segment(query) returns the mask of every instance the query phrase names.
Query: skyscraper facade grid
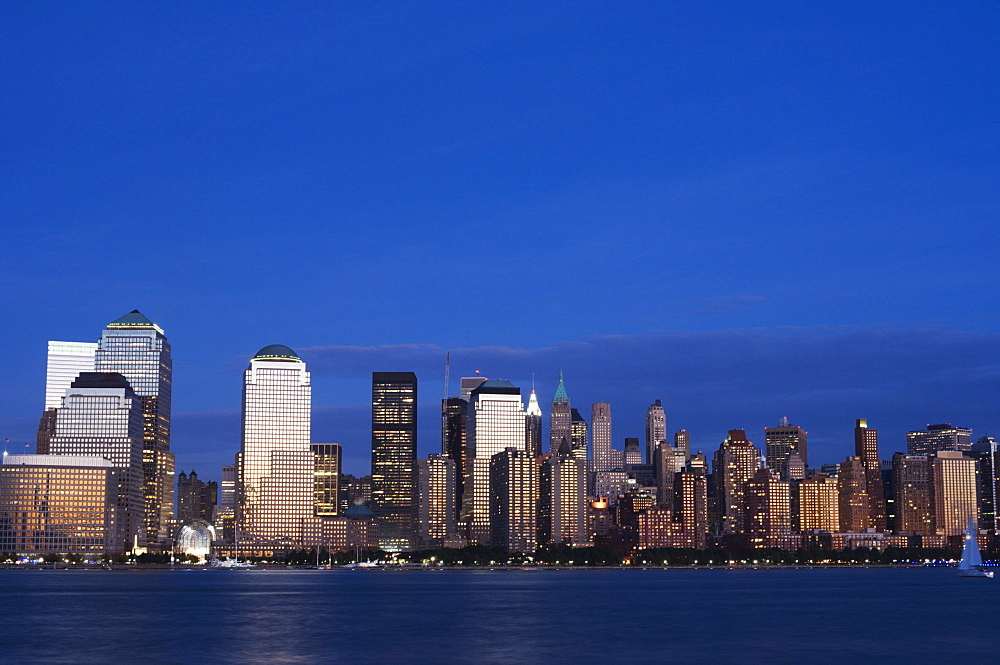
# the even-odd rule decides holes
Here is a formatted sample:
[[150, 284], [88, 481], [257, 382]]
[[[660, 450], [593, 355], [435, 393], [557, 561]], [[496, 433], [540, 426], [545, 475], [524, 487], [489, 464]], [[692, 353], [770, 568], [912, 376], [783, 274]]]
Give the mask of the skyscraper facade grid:
[[417, 473], [417, 376], [412, 372], [372, 372], [372, 502], [379, 526], [380, 547], [388, 551], [405, 551], [414, 548], [417, 533], [418, 502]]

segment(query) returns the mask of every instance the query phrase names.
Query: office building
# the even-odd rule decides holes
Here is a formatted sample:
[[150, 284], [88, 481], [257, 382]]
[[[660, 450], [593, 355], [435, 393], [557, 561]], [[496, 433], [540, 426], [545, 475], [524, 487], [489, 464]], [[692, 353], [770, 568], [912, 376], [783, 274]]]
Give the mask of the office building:
[[533, 456], [538, 457], [543, 453], [542, 438], [543, 427], [542, 423], [543, 419], [543, 415], [534, 389], [532, 389], [526, 410], [526, 443], [527, 449]]
[[871, 527], [881, 532], [886, 531], [888, 527], [887, 516], [886, 495], [882, 479], [881, 462], [879, 458], [878, 437], [878, 430], [868, 427], [867, 419], [857, 419], [855, 430], [855, 456], [860, 459], [865, 470], [866, 482], [866, 489], [869, 500], [869, 522]]
[[582, 417], [576, 408], [571, 408], [571, 456], [576, 459], [586, 462], [588, 458], [588, 447], [589, 431], [588, 424]]
[[721, 444], [715, 455], [713, 463], [713, 480], [716, 485], [715, 494], [718, 501], [722, 532], [726, 534], [741, 534], [745, 532], [746, 516], [746, 485], [758, 470], [759, 451], [746, 437], [745, 430], [730, 430], [727, 437]]
[[686, 429], [682, 429], [674, 434], [674, 447], [683, 451], [686, 462], [691, 456], [691, 451], [690, 434]]
[[895, 501], [896, 521], [895, 528], [897, 533], [908, 535], [930, 535], [935, 533], [932, 485], [931, 457], [924, 455], [909, 455], [902, 453], [895, 453], [892, 460]]
[[170, 449], [172, 371], [171, 347], [165, 336], [164, 331], [137, 310], [133, 311], [109, 323], [102, 332], [95, 355], [95, 369], [99, 372], [116, 372], [123, 375], [141, 402], [143, 425], [143, 493], [146, 539], [151, 547], [164, 547], [169, 536], [168, 526], [174, 515], [174, 456]]
[[462, 377], [460, 380], [460, 398], [468, 404], [471, 400], [471, 395], [474, 390], [488, 379], [477, 374], [475, 377]]
[[707, 479], [703, 469], [688, 467], [677, 473], [673, 482], [674, 490], [674, 520], [680, 524], [681, 531], [688, 540], [681, 546], [702, 549], [707, 545], [708, 524]]
[[832, 533], [840, 530], [839, 494], [838, 479], [821, 475], [817, 475], [793, 484], [793, 514], [795, 529], [800, 532], [823, 531]]
[[419, 504], [418, 525], [419, 546], [423, 549], [442, 547], [456, 539], [456, 465], [454, 460], [448, 456], [432, 454], [425, 459], [418, 459], [418, 469]]
[[838, 477], [839, 506], [841, 531], [850, 532], [861, 532], [871, 527], [869, 495], [867, 491], [866, 471], [860, 457], [853, 456], [840, 463]]
[[626, 469], [642, 464], [642, 454], [639, 445], [639, 439], [636, 437], [626, 437], [624, 441], [624, 447], [623, 458]]
[[418, 498], [416, 457], [417, 445], [417, 378], [413, 372], [372, 372], [372, 500], [379, 527], [381, 547], [388, 551], [406, 551], [414, 546], [417, 533]]
[[226, 506], [235, 506], [237, 502], [237, 466], [235, 464], [223, 466], [221, 470], [221, 481], [219, 505]]
[[335, 443], [312, 443], [310, 447], [313, 455], [313, 468], [314, 516], [321, 517], [332, 517], [340, 514], [340, 483], [342, 459], [342, 450], [340, 445]]
[[489, 461], [490, 515], [491, 545], [513, 552], [531, 553], [535, 551], [537, 543], [537, 531], [538, 473], [535, 459], [522, 448], [511, 447], [492, 456]]
[[1000, 495], [1000, 446], [993, 436], [984, 436], [977, 441], [967, 455], [976, 459], [977, 463], [980, 503], [980, 527], [993, 534], [998, 533], [998, 521], [997, 512]]
[[746, 484], [746, 526], [745, 531], [748, 543], [751, 548], [773, 548], [790, 549], [792, 544], [792, 521], [790, 484], [786, 481], [781, 480], [768, 468], [757, 469], [754, 475]]
[[283, 345], [268, 345], [254, 355], [244, 375], [242, 406], [242, 438], [238, 464], [238, 505], [237, 516], [241, 540], [249, 545], [270, 548], [301, 547], [306, 539], [306, 531], [313, 520], [315, 495], [314, 456], [311, 446], [311, 381], [306, 366], [293, 350]]
[[568, 395], [565, 388], [562, 371], [560, 374], [559, 382], [551, 405], [550, 422], [550, 443], [549, 452], [557, 455], [564, 441], [572, 447], [572, 409]]
[[909, 455], [930, 455], [940, 451], [957, 451], [966, 452], [972, 449], [972, 432], [970, 428], [955, 427], [948, 423], [928, 425], [926, 430], [906, 432], [908, 451]]
[[662, 405], [661, 400], [657, 399], [648, 407], [646, 416], [645, 441], [645, 456], [646, 464], [653, 464], [653, 456], [657, 446], [666, 441], [666, 421], [665, 412]]
[[217, 502], [218, 496], [218, 484], [214, 481], [204, 482], [198, 476], [196, 470], [192, 469], [191, 473], [187, 474], [182, 470], [177, 476], [177, 520], [182, 523], [197, 520], [213, 521], [213, 509]]
[[600, 402], [592, 404], [591, 437], [591, 471], [596, 472], [612, 471], [618, 466], [615, 452], [612, 448], [611, 408], [609, 403]]
[[[468, 417], [468, 443], [472, 462], [471, 489], [472, 497], [471, 518], [469, 522], [469, 538], [473, 543], [489, 544], [492, 537], [490, 503], [490, 461], [493, 456], [510, 448], [526, 452], [525, 413], [519, 389], [506, 380], [489, 380], [481, 383], [472, 393]], [[466, 487], [466, 498], [471, 490]]]
[[[39, 556], [49, 553], [95, 556], [129, 552], [142, 529], [138, 476], [130, 476], [130, 470], [118, 467], [110, 460], [98, 456], [36, 455], [5, 455], [0, 463], [0, 551], [21, 556]], [[122, 482], [135, 488], [132, 496], [123, 496], [118, 488]]]
[[45, 399], [45, 410], [55, 409], [61, 405], [62, 399], [72, 382], [82, 372], [95, 372], [95, 355], [98, 347], [98, 343], [80, 342], [48, 341]]
[[571, 457], [547, 454], [540, 461], [539, 480], [538, 529], [538, 543], [542, 545], [557, 544], [584, 545], [588, 540], [588, 533], [586, 509], [586, 469], [584, 461]]
[[791, 425], [787, 418], [782, 418], [779, 427], [765, 428], [766, 456], [767, 466], [774, 471], [777, 476], [783, 480], [789, 480], [788, 458], [793, 453], [797, 453], [803, 465], [808, 467], [807, 444], [807, 432], [800, 427]]
[[932, 491], [936, 532], [946, 537], [966, 534], [970, 517], [978, 522], [978, 493], [975, 460], [956, 450], [940, 450], [932, 458]]
[[443, 435], [442, 454], [453, 460], [455, 467], [456, 482], [455, 487], [456, 496], [454, 502], [456, 513], [456, 519], [461, 512], [465, 494], [465, 490], [471, 470], [470, 460], [467, 441], [467, 423], [468, 401], [457, 397], [443, 399]]

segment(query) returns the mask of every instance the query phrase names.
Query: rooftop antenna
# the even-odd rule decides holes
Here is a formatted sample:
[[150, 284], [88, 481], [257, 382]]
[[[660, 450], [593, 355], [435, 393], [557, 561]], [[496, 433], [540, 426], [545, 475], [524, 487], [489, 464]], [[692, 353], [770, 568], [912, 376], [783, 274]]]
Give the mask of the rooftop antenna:
[[450, 373], [450, 351], [446, 355], [446, 362], [444, 380], [444, 399], [448, 399], [449, 395]]

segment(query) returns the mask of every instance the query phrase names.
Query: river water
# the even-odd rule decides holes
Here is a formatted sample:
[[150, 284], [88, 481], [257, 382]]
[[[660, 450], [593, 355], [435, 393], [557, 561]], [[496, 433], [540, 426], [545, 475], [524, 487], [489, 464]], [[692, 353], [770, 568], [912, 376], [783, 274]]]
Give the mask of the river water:
[[898, 663], [1000, 663], [1000, 631], [997, 627], [1000, 581], [958, 578], [953, 568], [839, 568], [831, 569], [693, 570], [622, 570], [400, 571], [378, 570], [0, 571], [0, 663], [228, 663], [637, 663], [834, 663], [850, 665]]

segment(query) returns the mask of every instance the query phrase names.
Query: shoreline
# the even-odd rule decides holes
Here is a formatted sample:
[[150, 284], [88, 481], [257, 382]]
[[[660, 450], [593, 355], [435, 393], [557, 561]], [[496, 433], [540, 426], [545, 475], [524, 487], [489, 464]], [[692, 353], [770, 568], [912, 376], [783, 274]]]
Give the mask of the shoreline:
[[537, 572], [606, 570], [637, 571], [660, 570], [800, 570], [876, 568], [956, 568], [954, 564], [936, 564], [914, 563], [879, 564], [830, 563], [826, 564], [785, 564], [681, 565], [572, 566], [568, 565], [534, 566], [501, 565], [485, 566], [450, 565], [446, 566], [392, 565], [362, 568], [347, 568], [343, 566], [335, 566], [331, 568], [319, 568], [303, 565], [261, 564], [253, 568], [235, 570], [196, 564], [171, 565], [167, 564], [120, 564], [116, 565], [84, 564], [0, 564], [0, 570], [41, 571], [177, 571], [260, 572], [264, 571], [329, 572], [343, 571], [386, 572], [508, 571], [527, 572]]

